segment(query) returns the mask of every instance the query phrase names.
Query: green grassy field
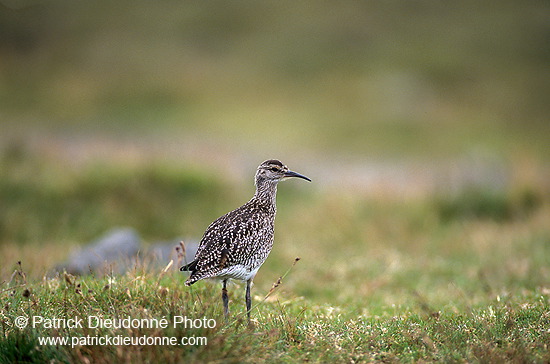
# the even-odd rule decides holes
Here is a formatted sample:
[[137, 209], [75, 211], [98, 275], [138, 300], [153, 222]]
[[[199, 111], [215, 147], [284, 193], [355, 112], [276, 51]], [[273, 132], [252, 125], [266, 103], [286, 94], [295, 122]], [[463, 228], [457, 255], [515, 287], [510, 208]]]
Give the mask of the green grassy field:
[[[550, 363], [550, 148], [547, 1], [449, 2], [418, 1], [352, 2], [207, 1], [203, 2], [46, 2], [4, 0], [0, 14], [0, 363], [311, 362], [530, 362]], [[135, 227], [146, 244], [182, 237], [199, 238], [211, 221], [248, 200], [253, 192], [252, 175], [259, 162], [275, 157], [314, 180], [311, 184], [286, 182], [280, 186], [274, 250], [255, 278], [252, 329], [244, 321], [244, 286], [230, 285], [231, 320], [223, 322], [219, 282], [204, 281], [184, 288], [185, 275], [176, 270], [179, 263], [139, 264], [125, 275], [99, 274], [78, 277], [50, 272], [74, 250], [115, 227]], [[18, 317], [53, 319], [166, 319], [169, 325], [161, 328], [53, 327], [17, 328]], [[189, 345], [98, 345], [87, 338], [143, 338], [195, 340]], [[183, 316], [217, 321], [214, 328], [190, 328], [174, 323]], [[40, 344], [44, 337], [75, 340], [76, 345]]]
[[[6, 177], [1, 181], [2, 217], [0, 253], [2, 260], [0, 362], [160, 362], [259, 362], [333, 361], [340, 362], [400, 361], [547, 362], [550, 358], [550, 231], [548, 225], [550, 214], [547, 190], [535, 184], [514, 186], [504, 192], [485, 191], [467, 192], [457, 197], [439, 196], [400, 198], [315, 190], [309, 185], [286, 183], [280, 187], [275, 248], [254, 282], [253, 328], [247, 327], [244, 312], [244, 286], [230, 285], [231, 320], [223, 322], [219, 283], [206, 281], [184, 288], [184, 275], [176, 270], [178, 262], [164, 272], [163, 267], [139, 265], [123, 276], [45, 276], [51, 267], [67, 256], [69, 244], [87, 241], [114, 225], [136, 226], [147, 241], [190, 233], [199, 236], [210, 220], [248, 198], [248, 191], [240, 190], [207, 171], [186, 171], [157, 165], [113, 168], [93, 166], [59, 174], [68, 167], [31, 152], [5, 153], [1, 164]], [[39, 338], [48, 336], [64, 338], [108, 337], [193, 338], [206, 338], [206, 345], [109, 345], [81, 341], [76, 345], [40, 345]], [[167, 328], [105, 328], [86, 325], [89, 317], [169, 320]], [[85, 322], [82, 328], [15, 327], [18, 316], [52, 318], [80, 318]], [[215, 328], [184, 327], [173, 323], [180, 317], [216, 320]]]

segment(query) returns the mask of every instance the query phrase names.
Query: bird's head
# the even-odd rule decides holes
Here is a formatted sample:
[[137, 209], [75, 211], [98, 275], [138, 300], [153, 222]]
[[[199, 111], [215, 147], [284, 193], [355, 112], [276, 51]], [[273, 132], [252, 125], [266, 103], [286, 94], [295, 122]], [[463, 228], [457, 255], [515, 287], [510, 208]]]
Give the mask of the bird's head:
[[268, 160], [259, 165], [256, 174], [256, 184], [260, 181], [267, 181], [278, 182], [284, 179], [292, 177], [296, 177], [304, 179], [310, 182], [312, 180], [303, 175], [293, 171], [289, 170], [288, 167], [278, 160]]

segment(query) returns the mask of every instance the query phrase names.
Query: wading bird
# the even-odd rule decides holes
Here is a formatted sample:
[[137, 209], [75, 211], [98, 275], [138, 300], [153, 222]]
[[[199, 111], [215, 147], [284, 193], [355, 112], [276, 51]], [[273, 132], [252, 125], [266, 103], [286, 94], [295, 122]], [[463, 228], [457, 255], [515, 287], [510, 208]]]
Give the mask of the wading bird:
[[286, 178], [297, 177], [312, 182], [308, 177], [289, 170], [280, 160], [267, 160], [258, 167], [255, 176], [255, 194], [246, 204], [222, 216], [209, 225], [201, 240], [193, 261], [180, 268], [181, 271], [190, 271], [191, 273], [184, 285], [189, 286], [201, 279], [217, 277], [223, 281], [222, 296], [225, 317], [228, 318], [228, 298], [226, 286], [228, 279], [233, 279], [246, 281], [246, 290], [245, 299], [248, 319], [250, 323], [251, 302], [250, 291], [252, 281], [261, 266], [265, 261], [272, 249], [274, 238], [274, 221], [276, 213], [276, 195], [278, 182]]

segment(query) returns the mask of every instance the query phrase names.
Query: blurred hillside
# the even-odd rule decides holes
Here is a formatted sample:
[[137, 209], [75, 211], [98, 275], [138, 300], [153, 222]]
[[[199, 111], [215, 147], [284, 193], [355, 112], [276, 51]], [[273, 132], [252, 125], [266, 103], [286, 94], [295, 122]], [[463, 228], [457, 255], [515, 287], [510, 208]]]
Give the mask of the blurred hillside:
[[[39, 141], [74, 158], [80, 151], [75, 145], [100, 150], [107, 139], [124, 152], [150, 155], [155, 149], [189, 158], [233, 154], [249, 157], [255, 163], [265, 157], [319, 159], [323, 157], [377, 160], [387, 158], [446, 159], [481, 152], [502, 160], [522, 156], [548, 161], [550, 132], [548, 98], [550, 94], [549, 3], [544, 1], [454, 2], [419, 1], [357, 2], [259, 2], [231, 1], [182, 2], [108, 1], [88, 2], [3, 0], [0, 12], [0, 115], [3, 143]], [[107, 152], [98, 158], [112, 158], [113, 152]]]

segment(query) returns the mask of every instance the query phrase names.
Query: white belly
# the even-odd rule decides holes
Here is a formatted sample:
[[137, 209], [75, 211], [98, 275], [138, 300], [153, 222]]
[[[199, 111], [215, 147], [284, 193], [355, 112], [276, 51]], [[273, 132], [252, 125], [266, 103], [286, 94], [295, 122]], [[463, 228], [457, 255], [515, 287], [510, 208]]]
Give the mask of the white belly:
[[254, 278], [260, 267], [259, 266], [251, 270], [243, 265], [236, 265], [223, 269], [217, 276], [217, 278], [224, 279], [228, 279], [228, 278], [240, 280], [244, 281], [248, 281], [250, 279]]

